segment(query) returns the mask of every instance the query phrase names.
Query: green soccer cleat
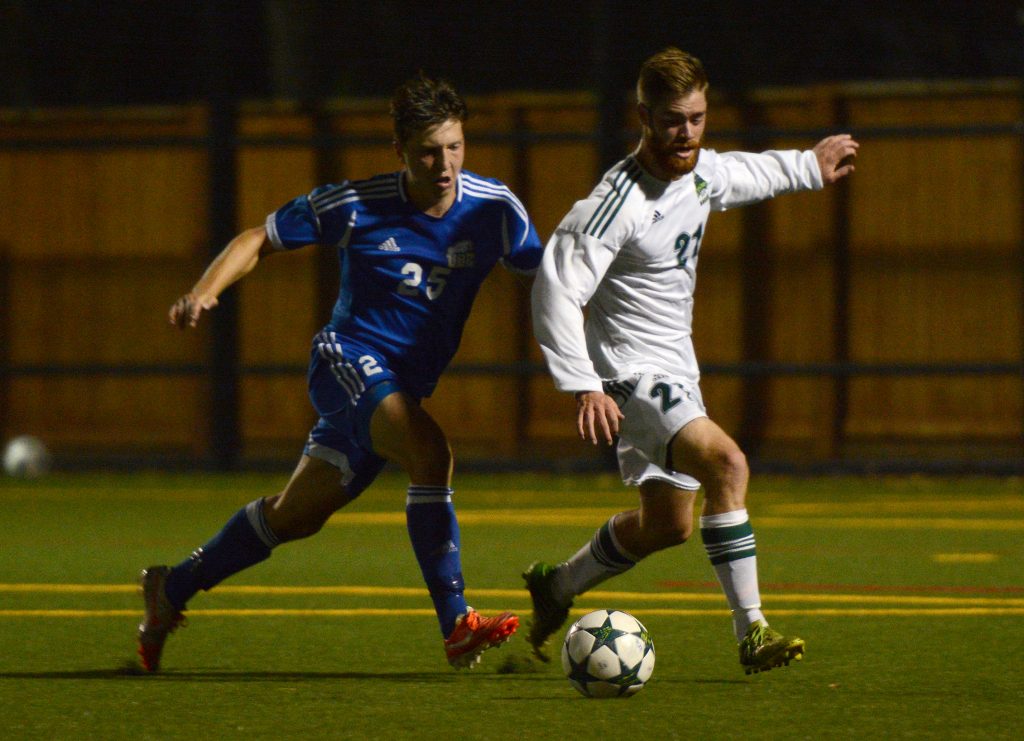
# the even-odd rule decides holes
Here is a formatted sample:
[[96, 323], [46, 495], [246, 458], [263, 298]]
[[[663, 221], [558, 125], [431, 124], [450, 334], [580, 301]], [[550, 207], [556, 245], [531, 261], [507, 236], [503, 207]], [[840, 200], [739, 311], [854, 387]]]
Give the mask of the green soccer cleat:
[[566, 622], [572, 602], [566, 605], [558, 604], [552, 594], [551, 584], [557, 567], [539, 561], [530, 565], [522, 575], [530, 594], [533, 608], [527, 640], [533, 648], [534, 655], [542, 661], [549, 662], [551, 657], [546, 650], [550, 637]]
[[762, 672], [789, 664], [793, 660], [802, 660], [805, 644], [803, 639], [796, 637], [787, 637], [772, 629], [763, 621], [756, 621], [749, 628], [739, 646], [740, 662], [747, 675]]

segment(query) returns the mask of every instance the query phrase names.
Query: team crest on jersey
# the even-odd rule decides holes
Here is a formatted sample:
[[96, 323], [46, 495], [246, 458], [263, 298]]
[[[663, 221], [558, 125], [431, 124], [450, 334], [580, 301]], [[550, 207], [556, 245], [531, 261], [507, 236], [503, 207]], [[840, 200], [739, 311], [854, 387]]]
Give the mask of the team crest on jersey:
[[699, 203], [703, 204], [707, 202], [709, 198], [709, 194], [707, 191], [708, 187], [708, 183], [697, 174], [694, 172], [694, 181], [695, 191], [698, 197]]
[[473, 267], [475, 263], [475, 253], [473, 247], [473, 243], [469, 240], [463, 240], [451, 246], [447, 249], [447, 259], [448, 267], [453, 268], [464, 268]]

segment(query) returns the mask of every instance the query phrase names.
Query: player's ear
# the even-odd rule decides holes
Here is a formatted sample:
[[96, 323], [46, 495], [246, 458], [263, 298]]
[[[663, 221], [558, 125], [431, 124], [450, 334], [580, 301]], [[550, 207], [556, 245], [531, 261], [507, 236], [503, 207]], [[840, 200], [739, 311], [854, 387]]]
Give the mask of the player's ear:
[[402, 143], [396, 138], [392, 140], [393, 147], [398, 158], [404, 163], [404, 153]]
[[646, 127], [650, 127], [650, 110], [643, 102], [637, 102], [637, 114], [642, 125]]

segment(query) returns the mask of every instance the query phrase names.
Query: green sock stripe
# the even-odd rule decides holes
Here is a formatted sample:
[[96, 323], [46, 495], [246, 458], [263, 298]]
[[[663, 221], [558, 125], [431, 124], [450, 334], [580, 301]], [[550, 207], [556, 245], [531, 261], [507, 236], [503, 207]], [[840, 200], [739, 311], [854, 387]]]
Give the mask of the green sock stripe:
[[608, 569], [621, 573], [635, 565], [634, 561], [620, 551], [616, 544], [611, 528], [611, 519], [595, 533], [590, 544], [591, 552], [596, 561]]
[[738, 525], [713, 528], [702, 528], [701, 533], [707, 554], [712, 564], [715, 565], [756, 556], [755, 540], [751, 524], [747, 521]]
[[749, 520], [741, 524], [721, 527], [701, 528], [701, 534], [703, 542], [707, 545], [714, 545], [728, 542], [752, 536], [753, 534], [752, 526]]
[[713, 566], [719, 564], [756, 556], [756, 550], [753, 546], [748, 549], [731, 551], [715, 556], [710, 556], [710, 561]]

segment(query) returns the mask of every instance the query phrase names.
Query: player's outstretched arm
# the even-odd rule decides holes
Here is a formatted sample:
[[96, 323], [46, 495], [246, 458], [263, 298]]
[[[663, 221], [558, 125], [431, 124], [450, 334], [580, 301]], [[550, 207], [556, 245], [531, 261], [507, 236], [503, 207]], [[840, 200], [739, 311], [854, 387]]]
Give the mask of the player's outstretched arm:
[[617, 404], [612, 398], [600, 391], [579, 392], [575, 395], [577, 402], [577, 419], [578, 431], [581, 438], [589, 441], [596, 445], [601, 437], [609, 445], [613, 444], [613, 437], [619, 433], [619, 423], [624, 417]]
[[828, 185], [837, 181], [856, 170], [851, 160], [856, 157], [859, 144], [848, 134], [840, 134], [827, 137], [816, 144], [813, 150], [817, 158], [824, 184]]
[[190, 292], [178, 298], [170, 308], [168, 315], [169, 322], [180, 329], [196, 326], [202, 312], [214, 308], [218, 303], [218, 296], [229, 286], [252, 270], [262, 255], [269, 253], [272, 249], [265, 227], [261, 226], [246, 230], [234, 238], [211, 263]]

